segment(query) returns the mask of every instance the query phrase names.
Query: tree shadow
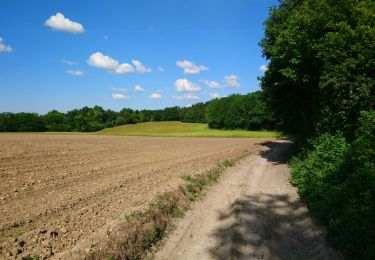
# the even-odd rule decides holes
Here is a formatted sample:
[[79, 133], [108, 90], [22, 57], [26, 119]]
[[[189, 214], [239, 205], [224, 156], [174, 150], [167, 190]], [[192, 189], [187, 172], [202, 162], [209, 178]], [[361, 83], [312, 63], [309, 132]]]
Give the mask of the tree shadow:
[[259, 193], [251, 196], [245, 196], [231, 204], [229, 208], [223, 212], [219, 212], [220, 227], [211, 234], [215, 238], [216, 244], [209, 251], [212, 258], [217, 259], [330, 259], [339, 259], [335, 253], [327, 246], [324, 238], [324, 234], [313, 225], [309, 217], [306, 209], [300, 200], [286, 195], [275, 195]]
[[276, 141], [266, 141], [259, 144], [269, 149], [259, 152], [259, 155], [264, 158], [268, 161], [274, 164], [285, 164], [290, 159], [291, 153], [289, 152], [291, 147], [293, 143], [291, 141], [285, 140], [280, 140]]

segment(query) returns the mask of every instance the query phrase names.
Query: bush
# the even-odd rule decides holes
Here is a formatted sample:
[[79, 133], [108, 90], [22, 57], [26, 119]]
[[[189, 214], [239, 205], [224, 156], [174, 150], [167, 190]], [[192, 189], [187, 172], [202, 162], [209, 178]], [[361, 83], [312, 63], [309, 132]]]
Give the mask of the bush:
[[375, 259], [375, 167], [374, 163], [375, 153], [373, 148], [375, 143], [375, 111], [360, 112], [359, 124], [354, 141], [350, 145], [341, 134], [324, 134], [310, 142], [309, 148], [302, 153], [299, 158], [293, 160], [291, 182], [297, 186], [302, 199], [307, 203], [311, 214], [327, 226], [328, 236], [329, 241], [349, 258], [354, 259]]
[[337, 174], [337, 170], [343, 165], [345, 156], [349, 148], [349, 146], [344, 138], [340, 134], [336, 135], [325, 134], [309, 142], [309, 148], [300, 155], [300, 158], [292, 160], [292, 183], [298, 186], [301, 197], [308, 204], [312, 214], [322, 220], [329, 219], [327, 212], [331, 207], [331, 203], [335, 203], [333, 196], [335, 183], [338, 177]]

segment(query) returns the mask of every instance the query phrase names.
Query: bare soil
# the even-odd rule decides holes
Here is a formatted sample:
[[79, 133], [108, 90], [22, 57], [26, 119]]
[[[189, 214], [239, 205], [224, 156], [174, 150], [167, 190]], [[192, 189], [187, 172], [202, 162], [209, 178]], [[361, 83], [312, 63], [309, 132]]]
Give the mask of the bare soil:
[[127, 137], [105, 136], [39, 135], [0, 135], [0, 259], [20, 259], [24, 256], [31, 255], [38, 256], [42, 259], [49, 258], [79, 258], [82, 250], [87, 253], [100, 237], [110, 230], [110, 226], [130, 211], [142, 208], [159, 193], [175, 189], [182, 181], [180, 176], [196, 174], [211, 168], [224, 159], [232, 159], [240, 156], [246, 151], [254, 151], [260, 148], [257, 144], [270, 139], [187, 138]]
[[339, 255], [326, 244], [324, 231], [313, 223], [306, 208], [299, 198], [294, 187], [289, 184], [289, 170], [285, 162], [284, 154], [290, 143], [283, 141], [263, 142], [264, 149], [257, 154], [249, 156], [234, 167], [228, 169], [222, 176], [219, 184], [214, 186], [208, 193], [205, 199], [197, 204], [193, 210], [188, 212], [182, 221], [176, 222], [176, 229], [170, 235], [161, 249], [155, 254], [155, 259], [187, 259], [280, 259], [295, 260], [306, 259], [342, 259]]

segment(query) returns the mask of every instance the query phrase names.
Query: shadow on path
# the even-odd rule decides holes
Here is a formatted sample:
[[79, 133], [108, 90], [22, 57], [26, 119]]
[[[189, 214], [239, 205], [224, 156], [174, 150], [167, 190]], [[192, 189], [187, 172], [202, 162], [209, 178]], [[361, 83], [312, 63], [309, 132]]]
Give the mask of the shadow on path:
[[241, 199], [235, 201], [226, 212], [219, 212], [219, 221], [224, 224], [212, 234], [217, 242], [217, 243], [210, 251], [211, 256], [215, 259], [337, 259], [331, 250], [326, 247], [324, 236], [314, 229], [301, 202], [286, 195], [258, 194], [245, 196]]
[[259, 183], [263, 185], [267, 182], [280, 182], [262, 186], [254, 186], [252, 190], [246, 190], [244, 195], [232, 203], [228, 208], [218, 212], [219, 227], [211, 234], [216, 244], [208, 250], [213, 259], [283, 259], [292, 260], [297, 259], [340, 259], [332, 249], [327, 246], [323, 232], [312, 223], [306, 208], [292, 188], [288, 184], [286, 179], [276, 177], [282, 172], [276, 167], [282, 167], [288, 158], [288, 150], [293, 143], [289, 141], [271, 141], [260, 144], [269, 148], [263, 151], [259, 155], [277, 168], [264, 167], [268, 171], [260, 174], [268, 177]]
[[265, 150], [260, 152], [259, 155], [264, 158], [268, 161], [274, 164], [284, 164], [289, 160], [290, 156], [289, 150], [291, 147], [293, 143], [290, 141], [287, 140], [283, 141], [266, 141], [259, 144], [266, 147], [269, 148]]

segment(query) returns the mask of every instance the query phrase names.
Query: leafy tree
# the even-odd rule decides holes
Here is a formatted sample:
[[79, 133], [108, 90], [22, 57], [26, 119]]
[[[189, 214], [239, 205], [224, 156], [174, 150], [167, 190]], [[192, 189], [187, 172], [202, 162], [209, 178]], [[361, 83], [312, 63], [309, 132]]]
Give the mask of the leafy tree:
[[25, 113], [0, 113], [0, 131], [5, 132], [41, 132], [46, 130], [45, 122], [38, 114], [32, 113]]
[[68, 124], [66, 115], [63, 113], [59, 112], [55, 110], [52, 110], [45, 115], [43, 116], [44, 122], [45, 122], [47, 131], [69, 131], [71, 130], [71, 126]]
[[245, 95], [232, 95], [228, 97], [212, 100], [207, 107], [207, 117], [208, 123], [211, 128], [238, 129], [256, 130], [263, 129], [274, 129], [276, 124], [274, 119], [265, 102], [262, 92], [257, 92]]
[[314, 133], [335, 130], [344, 130], [346, 136], [353, 136], [356, 123], [360, 111], [374, 108], [374, 88], [375, 62], [374, 52], [375, 32], [375, 3], [370, 0], [342, 0], [338, 1], [324, 0], [283, 0], [278, 7], [271, 8], [270, 17], [265, 23], [265, 38], [260, 42], [263, 49], [264, 56], [270, 60], [267, 71], [262, 79], [262, 86], [273, 110], [284, 126], [285, 131], [305, 137]]
[[114, 124], [119, 125], [132, 124], [136, 123], [136, 115], [132, 109], [131, 109], [125, 108], [127, 109], [122, 109], [118, 114], [116, 119], [116, 123]]
[[180, 113], [180, 119], [182, 122], [199, 123], [206, 123], [206, 106], [208, 106], [204, 103], [198, 103], [190, 107], [183, 108]]
[[180, 111], [179, 107], [168, 107], [163, 110], [162, 122], [163, 121], [178, 121], [180, 119], [179, 116], [179, 111]]
[[266, 99], [277, 118], [281, 121], [284, 130], [296, 136], [298, 141], [303, 144], [303, 149], [293, 163], [292, 181], [298, 188], [299, 192], [309, 207], [311, 214], [327, 226], [329, 241], [351, 259], [375, 259], [375, 169], [374, 164], [375, 128], [374, 96], [375, 56], [375, 2], [370, 0], [282, 0], [279, 5], [271, 9], [269, 18], [266, 22], [265, 37], [261, 43], [264, 55], [270, 62], [261, 83]]

